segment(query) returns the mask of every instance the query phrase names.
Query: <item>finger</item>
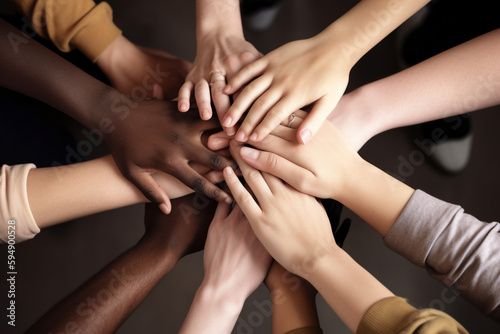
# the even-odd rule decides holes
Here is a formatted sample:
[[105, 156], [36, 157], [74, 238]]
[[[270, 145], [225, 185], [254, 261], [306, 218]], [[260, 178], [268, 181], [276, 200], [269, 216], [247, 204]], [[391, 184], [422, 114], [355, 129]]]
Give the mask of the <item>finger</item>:
[[206, 196], [211, 199], [221, 202], [232, 203], [232, 199], [231, 196], [216, 186], [211, 182], [201, 175], [195, 171], [186, 163], [186, 165], [179, 168], [178, 172], [175, 176], [182, 182], [192, 189]]
[[224, 219], [229, 215], [231, 208], [231, 204], [230, 204], [222, 202], [220, 203], [218, 203], [213, 219], [213, 221], [223, 220]]
[[214, 184], [216, 184], [220, 183], [224, 181], [224, 177], [222, 172], [220, 171], [210, 171], [210, 172], [203, 175], [206, 179]]
[[286, 187], [288, 187], [287, 185], [283, 183], [283, 180], [269, 173], [265, 172], [261, 172], [262, 175], [264, 179], [268, 185], [271, 191], [274, 195], [276, 195], [280, 192]]
[[190, 106], [190, 98], [194, 87], [194, 83], [191, 81], [186, 81], [181, 87], [178, 94], [178, 110], [182, 112], [186, 112], [189, 110]]
[[[276, 135], [271, 134], [262, 140], [257, 142], [249, 141], [248, 143], [254, 147], [264, 151], [268, 151], [279, 155], [291, 160], [291, 158], [295, 155], [298, 148], [300, 144], [297, 143], [296, 140], [288, 140], [290, 139], [287, 135], [286, 139]], [[279, 127], [275, 130], [279, 133], [281, 128]], [[282, 132], [285, 132], [284, 128]], [[291, 131], [296, 131], [295, 129]]]
[[236, 167], [236, 162], [232, 159], [227, 158], [222, 155], [212, 151], [201, 144], [191, 148], [188, 157], [190, 161], [201, 163], [211, 168], [212, 169], [222, 171], [225, 167], [230, 166], [234, 168]]
[[207, 142], [207, 147], [211, 150], [216, 151], [224, 148], [229, 147], [229, 143], [231, 139], [232, 138], [225, 133], [223, 131], [210, 135]]
[[[211, 78], [211, 93], [213, 102], [220, 122], [222, 121], [227, 112], [230, 107], [230, 97], [222, 92], [226, 82], [224, 77], [220, 71], [214, 73]], [[236, 130], [235, 126], [230, 127], [225, 127], [224, 130], [230, 136], [234, 135]]]
[[268, 198], [273, 195], [269, 187], [260, 172], [260, 171], [252, 167], [245, 162], [240, 155], [240, 150], [242, 145], [233, 140], [230, 144], [230, 149], [232, 154], [238, 165], [238, 166], [242, 173], [245, 180], [253, 192], [260, 204], [261, 203], [265, 203]]
[[211, 118], [212, 114], [209, 86], [207, 80], [201, 80], [194, 86], [194, 93], [197, 105], [199, 110], [200, 116], [203, 120], [207, 120]]
[[296, 129], [297, 129], [306, 117], [308, 113], [302, 110], [297, 110], [288, 117], [281, 122], [280, 125], [291, 128]]
[[270, 86], [272, 82], [270, 77], [261, 76], [253, 81], [247, 86], [242, 90], [237, 99], [235, 99], [233, 103], [229, 109], [222, 122], [222, 125], [226, 127], [234, 126], [240, 119], [244, 112], [250, 108], [254, 101], [266, 91]]
[[223, 91], [224, 93], [229, 95], [234, 93], [237, 91], [252, 79], [259, 75], [263, 74], [267, 66], [267, 62], [262, 58], [249, 64], [244, 67], [234, 75], [226, 86]]
[[[280, 124], [271, 132], [270, 136], [266, 137], [267, 139], [271, 136], [275, 136], [282, 139], [286, 140], [290, 142], [296, 142], [296, 136], [297, 130]], [[251, 140], [250, 143], [254, 143]]]
[[254, 102], [250, 109], [248, 113], [245, 117], [235, 137], [235, 139], [242, 142], [247, 140], [256, 128], [261, 122], [265, 117], [267, 113], [280, 99], [281, 95], [273, 92], [267, 91]]
[[253, 141], [259, 141], [263, 139], [283, 121], [288, 120], [288, 117], [292, 114], [291, 110], [296, 110], [298, 107], [290, 105], [290, 104], [288, 99], [282, 98], [276, 105], [272, 107], [255, 129], [249, 138]]
[[162, 87], [159, 85], [155, 83], [153, 87], [153, 98], [157, 99], [158, 100], [163, 100], [165, 99], [165, 95]]
[[305, 144], [314, 136], [321, 127], [329, 114], [332, 111], [336, 104], [328, 103], [328, 99], [322, 98], [315, 102], [315, 103], [309, 114], [298, 128], [297, 139], [300, 143]]
[[308, 185], [314, 176], [312, 172], [280, 156], [273, 153], [258, 150], [248, 147], [242, 147], [240, 150], [240, 155], [244, 162], [252, 167], [264, 172], [271, 174], [283, 180], [298, 190], [310, 194], [311, 192]]
[[146, 171], [139, 167], [135, 167], [129, 174], [129, 179], [144, 195], [147, 199], [159, 206], [160, 210], [166, 214], [169, 214], [171, 210], [171, 205], [170, 200], [167, 194], [163, 188], [156, 182], [150, 172]]
[[253, 197], [243, 185], [236, 175], [231, 167], [228, 167], [223, 170], [225, 180], [235, 200], [245, 215], [250, 221], [254, 221], [256, 217], [262, 213], [260, 208]]

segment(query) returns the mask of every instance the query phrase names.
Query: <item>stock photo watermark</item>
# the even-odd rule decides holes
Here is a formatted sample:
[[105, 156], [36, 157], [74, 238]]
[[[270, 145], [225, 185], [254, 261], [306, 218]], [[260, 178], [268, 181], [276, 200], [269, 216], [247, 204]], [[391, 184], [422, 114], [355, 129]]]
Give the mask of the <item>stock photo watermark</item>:
[[8, 302], [7, 313], [6, 315], [8, 320], [7, 321], [8, 325], [14, 327], [16, 326], [16, 279], [17, 275], [16, 262], [16, 222], [13, 218], [7, 221], [7, 278], [7, 298]]

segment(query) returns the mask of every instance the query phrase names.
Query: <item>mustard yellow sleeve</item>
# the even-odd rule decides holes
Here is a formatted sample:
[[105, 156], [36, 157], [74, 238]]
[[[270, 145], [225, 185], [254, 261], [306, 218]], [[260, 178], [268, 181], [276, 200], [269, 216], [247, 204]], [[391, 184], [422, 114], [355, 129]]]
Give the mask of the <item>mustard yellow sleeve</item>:
[[11, 166], [3, 165], [0, 170], [0, 243], [5, 243], [14, 241], [17, 243], [34, 237], [40, 230], [36, 223], [31, 211], [28, 200], [27, 189], [27, 182], [28, 174], [31, 169], [35, 168], [35, 164], [24, 164]]
[[323, 334], [322, 328], [314, 326], [309, 326], [311, 327], [306, 327], [298, 329], [293, 330], [286, 333], [284, 334]]
[[401, 333], [412, 333], [427, 334], [433, 334], [456, 333], [463, 334], [468, 333], [458, 322], [448, 315], [440, 311], [433, 309], [417, 309], [407, 303], [405, 299], [398, 297], [391, 297], [380, 300], [370, 308], [361, 321], [356, 333], [359, 334], [373, 334], [378, 333], [382, 334]]
[[121, 30], [113, 24], [112, 15], [112, 10], [108, 3], [102, 2], [97, 5], [91, 0], [14, 0], [19, 10], [29, 19], [37, 33], [43, 37], [52, 41], [60, 51], [67, 52], [77, 48], [91, 60], [95, 62], [98, 56], [121, 34]]

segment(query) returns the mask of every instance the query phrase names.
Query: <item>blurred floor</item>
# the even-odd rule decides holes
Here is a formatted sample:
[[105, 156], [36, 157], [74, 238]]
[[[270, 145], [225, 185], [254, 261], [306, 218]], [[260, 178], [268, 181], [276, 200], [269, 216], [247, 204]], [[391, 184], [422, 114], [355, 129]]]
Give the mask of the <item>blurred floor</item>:
[[[15, 330], [4, 331], [5, 321], [0, 323], [1, 333], [22, 333], [51, 306], [136, 242], [143, 233], [143, 207], [139, 205], [91, 216], [45, 230], [33, 240], [18, 245], [18, 325]], [[487, 318], [461, 298], [453, 298], [445, 287], [427, 276], [424, 270], [416, 267], [385, 247], [380, 237], [363, 222], [346, 209], [343, 216], [353, 218], [353, 225], [344, 248], [362, 265], [397, 295], [405, 296], [416, 307], [435, 307], [443, 310], [458, 320], [472, 333], [499, 333], [500, 325]], [[421, 189], [439, 198], [463, 206], [467, 212], [485, 221], [498, 220], [499, 213], [497, 203], [500, 196], [500, 180], [497, 175], [500, 168], [500, 157], [494, 148], [500, 139], [496, 128], [500, 121], [499, 107], [473, 114], [474, 143], [471, 162], [465, 171], [455, 176], [445, 175], [435, 169], [427, 157], [405, 180], [410, 186]], [[116, 23], [132, 41], [147, 46], [159, 48], [190, 60], [195, 57], [194, 1], [111, 0]], [[117, 333], [176, 333], [182, 322], [195, 292], [202, 278], [202, 253], [185, 257], [174, 270], [168, 274], [151, 294], [123, 325]], [[246, 37], [264, 54], [288, 41], [309, 37], [317, 33], [355, 4], [353, 0], [332, 1], [322, 0], [286, 0], [275, 22], [269, 30], [261, 34], [247, 32]], [[418, 148], [413, 142], [417, 135], [414, 127], [389, 131], [371, 140], [360, 152], [363, 157], [385, 171], [397, 174], [400, 157], [406, 159]], [[348, 90], [393, 73], [397, 71], [395, 36], [390, 35], [361, 60], [352, 71]], [[267, 290], [261, 286], [248, 300], [233, 333], [270, 333], [270, 316], [254, 305], [270, 299]], [[324, 333], [349, 333], [347, 329], [319, 296], [319, 313]]]

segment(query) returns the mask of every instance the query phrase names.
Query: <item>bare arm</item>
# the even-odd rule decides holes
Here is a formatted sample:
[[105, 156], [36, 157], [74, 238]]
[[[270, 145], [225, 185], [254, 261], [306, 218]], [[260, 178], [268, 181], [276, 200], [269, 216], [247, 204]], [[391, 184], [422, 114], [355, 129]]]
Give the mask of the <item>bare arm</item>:
[[157, 284], [175, 265], [182, 256], [202, 249], [208, 228], [215, 206], [213, 201], [202, 209], [198, 204], [195, 210], [201, 210], [201, 214], [191, 216], [188, 223], [180, 206], [193, 207], [194, 194], [174, 201], [172, 215], [166, 216], [153, 206], [146, 207], [146, 233], [136, 245], [107, 266], [66, 298], [55, 306], [29, 329], [27, 333], [56, 332], [103, 333], [114, 333], [117, 329], [154, 288]]
[[40, 100], [66, 113], [87, 127], [99, 133], [110, 147], [116, 163], [123, 175], [137, 187], [152, 201], [158, 204], [166, 214], [170, 211], [167, 193], [153, 179], [153, 174], [159, 171], [171, 174], [192, 188], [221, 201], [230, 200], [229, 196], [203, 177], [192, 168], [190, 162], [196, 162], [221, 170], [224, 165], [230, 164], [229, 160], [202, 147], [200, 140], [201, 134], [200, 129], [207, 126], [213, 128], [214, 123], [202, 125], [198, 122], [199, 127], [189, 127], [187, 123], [194, 124], [195, 119], [189, 115], [180, 118], [172, 103], [161, 101], [129, 98], [108, 86], [95, 79], [34, 41], [23, 36], [21, 32], [1, 20], [0, 25], [1, 38], [0, 43], [0, 85]]
[[363, 86], [343, 97], [328, 118], [346, 134], [356, 149], [361, 148], [364, 143], [377, 134], [393, 128], [421, 123], [427, 121], [465, 113], [500, 104], [500, 64], [498, 60], [500, 56], [500, 28], [444, 52], [398, 73]]
[[[33, 169], [28, 173], [27, 188], [30, 208], [39, 228], [43, 228], [63, 222], [92, 214], [138, 203], [149, 201], [137, 188], [122, 176], [111, 155], [94, 160], [65, 166]], [[173, 177], [167, 174], [160, 173], [155, 177], [158, 183], [172, 199], [181, 197], [192, 192], [192, 190]]]

